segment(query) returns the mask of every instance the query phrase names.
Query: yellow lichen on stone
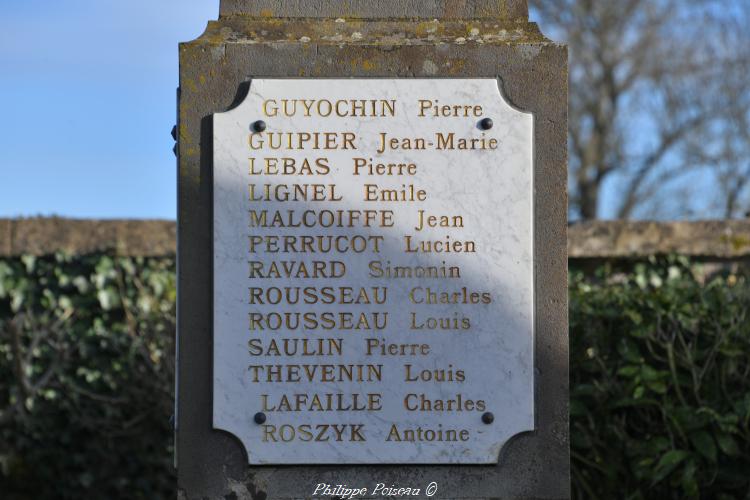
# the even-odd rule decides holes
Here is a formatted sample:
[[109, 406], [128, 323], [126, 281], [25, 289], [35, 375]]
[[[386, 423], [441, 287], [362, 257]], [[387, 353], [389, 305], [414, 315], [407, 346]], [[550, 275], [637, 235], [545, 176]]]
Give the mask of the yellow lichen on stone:
[[196, 41], [196, 45], [224, 45], [232, 43], [313, 43], [322, 45], [363, 44], [377, 46], [388, 45], [439, 44], [447, 43], [451, 44], [480, 43], [492, 44], [505, 43], [550, 43], [539, 32], [534, 23], [516, 23], [476, 19], [470, 20], [387, 20], [372, 22], [356, 18], [320, 19], [294, 19], [275, 17], [232, 16], [224, 19], [219, 23], [211, 22], [203, 35]]
[[722, 242], [731, 246], [733, 251], [737, 252], [746, 248], [750, 247], [750, 236], [740, 235], [723, 235], [722, 238]]
[[437, 32], [440, 25], [438, 20], [432, 20], [434, 21], [422, 22], [418, 23], [414, 29], [415, 34], [419, 37], [425, 37], [430, 34], [433, 34]]
[[458, 58], [448, 62], [448, 74], [454, 75], [460, 73], [464, 67], [466, 63], [464, 59]]
[[190, 136], [189, 131], [187, 127], [184, 123], [181, 123], [179, 129], [179, 133], [178, 140], [182, 143], [190, 143]]
[[233, 30], [229, 27], [221, 27], [215, 20], [208, 23], [207, 28], [203, 34], [198, 40], [202, 42], [206, 42], [210, 44], [220, 44], [225, 43], [232, 34]]
[[376, 64], [372, 61], [368, 59], [355, 58], [350, 61], [352, 69], [356, 71], [359, 67], [365, 71], [372, 71], [376, 68]]
[[195, 92], [199, 89], [198, 88], [194, 80], [192, 79], [186, 79], [182, 82], [192, 91]]

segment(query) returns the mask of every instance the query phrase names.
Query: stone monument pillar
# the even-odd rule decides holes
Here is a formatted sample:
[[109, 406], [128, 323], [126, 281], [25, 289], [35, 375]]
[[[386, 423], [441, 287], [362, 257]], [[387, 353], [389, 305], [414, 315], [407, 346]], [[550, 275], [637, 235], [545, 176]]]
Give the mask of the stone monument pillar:
[[178, 339], [176, 449], [180, 499], [277, 499], [406, 496], [460, 499], [569, 498], [566, 195], [567, 48], [548, 40], [528, 18], [527, 0], [221, 0], [219, 16], [198, 39], [180, 45], [179, 111], [177, 128], [179, 173], [178, 278]]

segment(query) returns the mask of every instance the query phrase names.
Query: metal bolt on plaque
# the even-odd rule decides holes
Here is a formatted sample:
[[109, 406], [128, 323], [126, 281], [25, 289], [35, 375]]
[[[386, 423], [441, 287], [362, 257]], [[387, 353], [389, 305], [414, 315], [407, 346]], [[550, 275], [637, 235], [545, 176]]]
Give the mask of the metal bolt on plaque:
[[251, 125], [251, 129], [253, 132], [260, 133], [266, 130], [267, 126], [265, 121], [261, 120], [256, 120], [258, 121], [254, 121]]

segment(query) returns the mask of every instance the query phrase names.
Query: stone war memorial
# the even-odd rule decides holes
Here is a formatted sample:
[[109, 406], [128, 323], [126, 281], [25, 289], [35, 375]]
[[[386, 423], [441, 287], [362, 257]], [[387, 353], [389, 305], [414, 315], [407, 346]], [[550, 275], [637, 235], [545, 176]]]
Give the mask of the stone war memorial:
[[219, 16], [198, 39], [180, 45], [178, 144], [179, 177], [176, 456], [180, 499], [266, 499], [407, 497], [468, 499], [569, 498], [566, 198], [567, 51], [529, 22], [527, 0], [426, 1], [414, 0], [221, 0]]

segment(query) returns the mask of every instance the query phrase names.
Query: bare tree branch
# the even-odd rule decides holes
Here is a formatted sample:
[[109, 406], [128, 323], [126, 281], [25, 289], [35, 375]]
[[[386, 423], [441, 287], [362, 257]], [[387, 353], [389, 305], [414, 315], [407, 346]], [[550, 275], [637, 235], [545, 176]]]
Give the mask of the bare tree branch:
[[[69, 351], [68, 347], [57, 342], [74, 313], [74, 309], [66, 309], [62, 314], [51, 321], [43, 318], [39, 318], [30, 312], [20, 313], [4, 323], [3, 334], [8, 336], [10, 340], [10, 347], [13, 364], [13, 373], [18, 389], [18, 395], [16, 403], [4, 410], [0, 417], [0, 425], [7, 424], [17, 415], [25, 416], [28, 412], [26, 408], [27, 401], [31, 400], [48, 387], [68, 358]], [[35, 356], [43, 341], [51, 347], [52, 358], [42, 374], [34, 377], [32, 368]]]
[[[730, 128], [747, 131], [750, 88], [747, 83], [750, 36], [746, 27], [750, 22], [750, 1], [730, 8], [724, 3], [711, 0], [531, 0], [532, 10], [550, 36], [563, 39], [569, 44], [571, 53], [569, 122], [571, 218], [589, 219], [599, 217], [604, 206], [624, 219], [636, 215], [656, 215], [644, 211], [651, 201], [684, 176], [663, 173], [704, 172], [707, 197], [713, 195], [725, 201], [722, 213], [735, 216], [745, 203], [750, 207], [750, 179], [740, 158], [748, 158], [750, 137], [734, 133], [732, 144], [718, 149], [716, 145]], [[603, 184], [617, 182], [616, 199], [601, 200]], [[710, 154], [695, 154], [698, 145], [711, 148]], [[653, 186], [658, 178], [664, 185]]]

